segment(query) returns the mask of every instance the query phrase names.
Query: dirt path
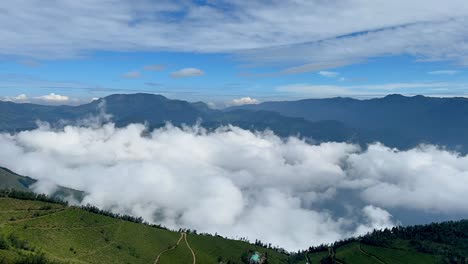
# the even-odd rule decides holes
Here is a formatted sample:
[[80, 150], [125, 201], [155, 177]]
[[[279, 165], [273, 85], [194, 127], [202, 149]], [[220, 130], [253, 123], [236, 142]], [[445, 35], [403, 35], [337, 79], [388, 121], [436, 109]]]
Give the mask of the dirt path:
[[177, 242], [176, 243], [176, 244], [169, 248], [164, 250], [157, 255], [155, 259], [153, 264], [157, 264], [161, 255], [171, 250], [173, 250], [179, 245], [180, 241], [184, 238], [185, 234], [186, 233], [181, 233], [181, 235]]
[[[13, 223], [17, 223], [26, 221], [38, 219], [51, 216], [52, 215], [62, 212], [66, 210], [64, 207], [63, 209], [59, 209], [54, 211], [50, 213], [49, 213], [34, 217], [28, 217], [16, 220], [8, 221], [4, 223], [8, 224]], [[50, 212], [49, 210], [48, 212]]]
[[169, 248], [159, 253], [155, 259], [153, 264], [157, 264], [159, 260], [160, 257], [165, 253], [171, 250], [174, 250], [180, 243], [183, 238], [188, 248], [191, 252], [193, 260], [192, 264], [196, 264], [196, 256], [193, 250], [190, 246], [187, 239], [187, 234], [185, 233], [181, 233], [181, 235], [176, 244]]
[[388, 264], [386, 263], [381, 260], [376, 256], [367, 252], [363, 249], [362, 250], [361, 243], [359, 243], [359, 249], [361, 252], [367, 256], [372, 258], [376, 260], [380, 263], [383, 264]]
[[186, 233], [183, 233], [183, 235], [185, 239], [186, 244], [190, 251], [191, 251], [193, 259], [193, 264], [196, 264], [196, 257], [194, 252], [190, 246], [187, 240], [187, 236]]

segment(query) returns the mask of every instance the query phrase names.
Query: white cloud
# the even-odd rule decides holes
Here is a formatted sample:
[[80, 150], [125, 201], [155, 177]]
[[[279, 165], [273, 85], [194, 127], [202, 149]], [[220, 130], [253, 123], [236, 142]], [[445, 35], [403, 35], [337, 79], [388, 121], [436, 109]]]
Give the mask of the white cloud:
[[160, 64], [155, 64], [153, 65], [147, 65], [143, 67], [144, 70], [149, 71], [161, 71], [165, 69], [165, 66]]
[[[392, 226], [400, 220], [391, 216], [391, 210], [406, 209], [419, 213], [468, 214], [468, 206], [463, 198], [468, 191], [468, 156], [462, 156], [429, 145], [400, 152], [375, 143], [365, 150], [348, 143], [326, 143], [312, 145], [296, 138], [281, 139], [270, 132], [255, 133], [234, 127], [224, 127], [210, 132], [198, 127], [177, 128], [170, 125], [150, 132], [140, 123], [117, 129], [112, 123], [100, 126], [82, 127], [68, 126], [61, 130], [51, 130], [50, 126], [14, 134], [0, 134], [0, 164], [20, 173], [40, 179], [37, 188], [49, 188], [51, 182], [88, 192], [84, 201], [121, 213], [128, 213], [175, 228], [183, 227], [235, 237], [258, 238], [293, 250], [367, 232], [373, 229]], [[347, 208], [345, 213], [334, 211], [336, 207]]]
[[435, 75], [454, 75], [459, 73], [459, 71], [455, 70], [437, 70], [439, 71], [434, 71], [428, 72], [428, 74]]
[[260, 103], [257, 99], [249, 97], [242, 97], [244, 98], [234, 99], [226, 104], [229, 106], [237, 106], [249, 104], [256, 104]]
[[[265, 3], [261, 1], [224, 1], [202, 5], [191, 2], [158, 1], [142, 0], [136, 4], [129, 0], [115, 0], [100, 2], [85, 0], [78, 4], [74, 1], [57, 1], [44, 4], [42, 0], [27, 1], [9, 1], [3, 4], [0, 22], [4, 26], [1, 31], [0, 54], [49, 59], [82, 56], [97, 50], [122, 51], [176, 51], [236, 53], [249, 62], [292, 62], [303, 65], [302, 70], [309, 68], [315, 70], [325, 69], [323, 65], [335, 64], [340, 61], [346, 64], [358, 62], [377, 56], [408, 54], [423, 60], [448, 60], [463, 65], [468, 65], [468, 54], [466, 18], [468, 14], [468, 7], [464, 0], [420, 0], [368, 1], [358, 0], [336, 1], [302, 1], [288, 0]], [[181, 19], [174, 20], [170, 17], [173, 13]], [[232, 6], [226, 14], [226, 3]], [[293, 18], [283, 14], [294, 14]], [[63, 14], [67, 14], [67, 19], [63, 19]]]
[[140, 215], [148, 220], [162, 223], [173, 228], [184, 227], [235, 237], [247, 236], [252, 239], [258, 238], [292, 249], [304, 248], [312, 244], [332, 241], [354, 233], [353, 224], [316, 206], [306, 207], [324, 200], [331, 199], [334, 195], [328, 189], [346, 178], [345, 173], [337, 164], [350, 153], [357, 150], [356, 146], [338, 143], [329, 143], [313, 146], [294, 138], [284, 141], [269, 132], [256, 134], [234, 127], [228, 127], [209, 132], [197, 127], [181, 129], [170, 126], [156, 130], [147, 136], [142, 135], [145, 129], [143, 125], [130, 125], [120, 130], [109, 124], [98, 128], [66, 127], [61, 131], [53, 131], [46, 127], [14, 135], [0, 134], [0, 163], [16, 171], [39, 179], [49, 186], [51, 182], [83, 190], [89, 193], [84, 201], [115, 211]]
[[49, 103], [65, 103], [69, 101], [70, 99], [68, 96], [56, 94], [54, 93], [49, 93], [51, 94], [35, 97], [33, 98], [35, 99]]
[[20, 94], [16, 96], [7, 96], [3, 98], [3, 101], [8, 101], [18, 103], [24, 103], [29, 102], [29, 99], [27, 95], [25, 94]]
[[140, 72], [138, 71], [130, 71], [125, 73], [121, 76], [128, 79], [136, 79], [141, 77], [142, 76]]
[[357, 227], [354, 235], [357, 236], [371, 232], [375, 229], [383, 229], [395, 226], [395, 224], [392, 220], [392, 216], [385, 210], [381, 208], [369, 205], [362, 209], [363, 215], [366, 221], [367, 222]]
[[171, 77], [175, 78], [179, 78], [194, 77], [203, 75], [205, 73], [201, 70], [196, 68], [184, 68], [182, 69], [171, 73]]
[[[385, 208], [400, 207], [417, 210], [453, 212], [468, 212], [468, 205], [461, 199], [468, 190], [468, 162], [468, 156], [460, 156], [455, 153], [439, 149], [434, 146], [425, 146], [405, 151], [398, 151], [378, 144], [370, 146], [366, 152], [358, 154], [352, 154], [348, 160], [350, 167], [349, 173], [350, 179], [342, 184], [350, 186], [356, 184], [363, 188], [361, 195], [364, 200]], [[364, 173], [365, 181], [359, 174]]]
[[324, 77], [329, 77], [327, 78], [336, 77], [340, 74], [338, 72], [326, 71], [319, 71], [318, 74]]
[[441, 97], [454, 96], [468, 96], [466, 89], [467, 84], [465, 83], [437, 82], [411, 82], [407, 83], [387, 83], [377, 84], [355, 85], [325, 85], [303, 84], [293, 84], [276, 87], [276, 91], [281, 92], [296, 94], [306, 97], [321, 98], [339, 96], [345, 96], [361, 98], [384, 96], [388, 95], [390, 93], [398, 93], [408, 95], [416, 95], [422, 93], [429, 96], [437, 96]]

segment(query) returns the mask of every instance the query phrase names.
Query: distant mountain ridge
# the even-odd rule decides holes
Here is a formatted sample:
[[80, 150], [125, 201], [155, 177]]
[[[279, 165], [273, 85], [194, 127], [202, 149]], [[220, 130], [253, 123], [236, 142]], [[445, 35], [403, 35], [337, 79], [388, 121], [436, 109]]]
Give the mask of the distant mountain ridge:
[[[20, 191], [29, 192], [33, 192], [32, 186], [37, 182], [37, 180], [29, 177], [20, 175], [4, 167], [0, 167], [0, 190], [10, 189]], [[62, 199], [72, 198], [77, 201], [81, 201], [84, 197], [84, 192], [60, 186], [57, 186], [56, 190], [51, 195], [51, 197]]]
[[29, 104], [17, 104], [9, 102], [0, 102], [0, 131], [12, 132], [37, 128], [37, 120], [49, 122], [53, 124], [58, 123], [62, 120], [74, 121], [99, 115], [103, 111], [112, 116], [112, 121], [120, 127], [133, 123], [146, 123], [151, 129], [163, 126], [167, 121], [178, 126], [183, 124], [193, 125], [200, 121], [204, 127], [215, 128], [224, 125], [232, 124], [246, 129], [257, 130], [271, 129], [276, 133], [282, 136], [299, 135], [319, 141], [345, 141], [353, 137], [356, 132], [340, 122], [330, 121], [311, 122], [302, 118], [286, 117], [272, 111], [247, 111], [243, 110], [227, 112], [211, 109], [203, 102], [192, 103], [180, 100], [172, 100], [160, 95], [138, 93], [140, 94], [119, 94], [111, 95], [84, 105], [74, 106], [49, 106]]
[[138, 93], [140, 94], [114, 94], [87, 104], [76, 106], [49, 106], [29, 104], [18, 104], [10, 102], [0, 102], [0, 131], [11, 132], [34, 129], [38, 120], [49, 122], [53, 124], [58, 123], [62, 120], [74, 121], [98, 115], [104, 110], [112, 116], [112, 120], [119, 127], [134, 123], [145, 123], [151, 128], [161, 127], [168, 121], [178, 126], [183, 124], [192, 125], [200, 121], [206, 128], [215, 128], [221, 125], [232, 124], [246, 129], [257, 130], [271, 129], [280, 136], [300, 136], [313, 139], [317, 142], [332, 141], [360, 143], [364, 146], [368, 143], [378, 141], [386, 145], [403, 149], [410, 148], [422, 143], [436, 144], [468, 154], [468, 98], [436, 98], [421, 96], [408, 97], [396, 94], [374, 99], [362, 100], [340, 97], [324, 99], [309, 99], [294, 101], [265, 102], [260, 104], [238, 106], [220, 110], [211, 109], [203, 102], [192, 103], [181, 100], [172, 100], [160, 95]]
[[284, 116], [293, 117], [300, 117], [313, 122], [320, 120], [335, 120], [359, 131], [361, 138], [368, 142], [379, 141], [391, 146], [402, 148], [412, 147], [421, 143], [428, 143], [441, 145], [466, 151], [468, 143], [468, 99], [459, 97], [449, 98], [439, 98], [420, 96], [407, 97], [397, 94], [393, 94], [382, 98], [362, 100], [341, 97], [325, 99], [308, 99], [296, 101], [265, 102], [257, 105], [247, 105], [229, 108], [224, 111], [229, 111], [241, 109], [255, 111], [259, 110], [276, 112]]

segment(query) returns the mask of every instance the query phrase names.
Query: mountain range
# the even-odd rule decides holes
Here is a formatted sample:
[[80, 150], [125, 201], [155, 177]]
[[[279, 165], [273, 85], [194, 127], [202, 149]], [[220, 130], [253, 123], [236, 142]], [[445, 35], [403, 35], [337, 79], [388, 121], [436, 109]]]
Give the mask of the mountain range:
[[221, 125], [231, 124], [245, 129], [258, 130], [270, 129], [282, 137], [299, 135], [315, 142], [331, 141], [359, 143], [363, 145], [377, 141], [389, 146], [404, 149], [413, 147], [423, 143], [438, 145], [464, 153], [468, 152], [468, 98], [437, 98], [421, 96], [408, 97], [397, 94], [375, 99], [361, 100], [349, 98], [310, 99], [295, 101], [264, 102], [259, 104], [238, 106], [220, 110], [212, 109], [202, 102], [191, 103], [186, 101], [169, 99], [160, 95], [140, 94], [114, 94], [89, 103], [77, 106], [57, 106], [0, 102], [0, 131], [9, 132], [34, 129], [38, 120], [57, 125], [87, 119], [93, 116], [98, 116], [103, 110], [112, 116], [112, 120], [118, 126], [124, 126], [133, 123], [146, 123], [150, 128], [161, 127], [168, 121], [177, 126], [184, 124], [191, 125], [201, 122], [205, 128], [215, 128]]

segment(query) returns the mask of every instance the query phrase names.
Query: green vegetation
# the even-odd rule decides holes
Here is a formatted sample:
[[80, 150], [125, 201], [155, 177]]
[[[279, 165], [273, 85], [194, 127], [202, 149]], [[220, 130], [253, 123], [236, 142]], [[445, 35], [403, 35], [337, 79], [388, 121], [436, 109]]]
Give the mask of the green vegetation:
[[[38, 181], [29, 177], [20, 175], [15, 173], [10, 170], [0, 166], [0, 190], [10, 189], [25, 192], [32, 192], [31, 186]], [[81, 201], [84, 197], [84, 192], [64, 187], [58, 186], [54, 193], [51, 196], [55, 198], [62, 199], [73, 199], [77, 201]]]
[[420, 226], [401, 227], [374, 232], [365, 236], [336, 242], [332, 245], [323, 245], [289, 255], [280, 252], [258, 241], [253, 245], [244, 241], [226, 239], [217, 235], [201, 234], [188, 230], [170, 231], [161, 226], [144, 223], [141, 218], [114, 214], [92, 206], [70, 207], [67, 203], [44, 195], [10, 190], [0, 192], [0, 264], [8, 263], [153, 263], [158, 255], [158, 263], [193, 263], [192, 249], [196, 257], [196, 263], [247, 263], [253, 251], [267, 257], [266, 263], [314, 263], [399, 264], [466, 263], [468, 254], [468, 221], [450, 222]]
[[322, 245], [292, 254], [287, 254], [279, 248], [274, 248], [259, 241], [253, 244], [240, 240], [230, 240], [217, 235], [199, 234], [194, 230], [171, 231], [162, 226], [149, 224], [140, 217], [115, 214], [90, 205], [80, 207], [72, 206], [60, 199], [27, 191], [5, 190], [0, 192], [0, 264], [9, 263], [27, 263], [31, 264], [52, 263], [153, 263], [158, 255], [158, 263], [193, 263], [192, 250], [197, 263], [247, 263], [251, 255], [256, 252], [266, 257], [265, 263], [299, 263], [390, 264], [437, 264], [462, 264], [468, 262], [468, 220], [406, 227], [398, 227], [373, 232], [364, 236], [336, 242], [331, 245]]
[[36, 182], [34, 179], [28, 177], [24, 177], [14, 173], [9, 170], [5, 168], [0, 167], [0, 189], [14, 189], [22, 191], [30, 191], [29, 186]]
[[[140, 218], [134, 218], [127, 216], [117, 215], [88, 206], [83, 208], [73, 207], [46, 196], [14, 191], [5, 191], [0, 193], [0, 245], [0, 263], [153, 263], [158, 254], [174, 246], [181, 237], [181, 233], [168, 230], [162, 227], [141, 223]], [[192, 263], [192, 254], [188, 246], [192, 248], [196, 256], [197, 263], [216, 263], [220, 259], [225, 263], [241, 263], [242, 256], [247, 252], [256, 250], [268, 256], [268, 263], [287, 263], [287, 255], [241, 241], [237, 241], [209, 235], [197, 235], [192, 231], [187, 236], [187, 243], [183, 239], [175, 248], [162, 254], [158, 263]]]
[[370, 254], [375, 256], [381, 260], [386, 263], [402, 264], [407, 263], [426, 263], [424, 264], [440, 263], [441, 261], [440, 257], [423, 253], [411, 251], [400, 249], [395, 249], [380, 247], [372, 246], [364, 244], [361, 244], [361, 248], [366, 252]]
[[463, 264], [468, 262], [468, 220], [466, 220], [405, 227], [396, 227], [391, 229], [379, 230], [358, 238], [354, 238], [336, 242], [331, 245], [323, 245], [316, 247], [310, 247], [307, 251], [299, 252], [294, 256], [290, 257], [290, 263], [305, 263], [307, 257], [310, 263], [319, 263], [323, 264], [334, 263], [383, 264], [434, 264], [438, 263], [449, 264]]

